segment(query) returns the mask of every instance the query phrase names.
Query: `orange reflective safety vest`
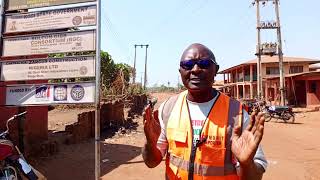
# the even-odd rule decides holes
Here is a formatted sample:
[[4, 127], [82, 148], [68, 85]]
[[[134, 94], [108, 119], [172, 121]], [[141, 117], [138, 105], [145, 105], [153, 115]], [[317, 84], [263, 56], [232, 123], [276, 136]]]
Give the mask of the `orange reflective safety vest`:
[[193, 130], [186, 98], [187, 90], [179, 95], [169, 117], [166, 128], [166, 134], [169, 145], [166, 160], [166, 179], [175, 180], [193, 180], [239, 180], [235, 166], [236, 162], [231, 151], [231, 140], [232, 130], [235, 125], [236, 124], [242, 125], [242, 105], [237, 101], [221, 93], [218, 94], [218, 96], [205, 121], [200, 135], [200, 139], [195, 145], [193, 142]]

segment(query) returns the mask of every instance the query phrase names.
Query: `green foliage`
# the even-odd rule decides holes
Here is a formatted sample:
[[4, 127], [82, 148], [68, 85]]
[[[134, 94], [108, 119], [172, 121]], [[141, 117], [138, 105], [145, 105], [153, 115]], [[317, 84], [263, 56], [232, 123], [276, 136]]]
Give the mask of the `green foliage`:
[[[103, 95], [118, 94], [124, 93], [129, 90], [128, 89], [130, 79], [132, 76], [133, 72], [133, 68], [127, 64], [123, 63], [115, 63], [111, 55], [107, 52], [101, 51], [101, 77], [102, 93]], [[74, 56], [95, 55], [95, 53], [90, 51], [86, 52], [66, 53], [53, 54], [50, 54], [49, 57], [52, 58], [60, 58]], [[70, 78], [68, 79], [60, 79], [50, 80], [49, 83], [74, 82], [87, 81], [93, 81], [96, 79], [94, 78]], [[136, 87], [132, 87], [134, 88], [131, 88], [132, 92], [141, 92], [141, 88]]]
[[101, 52], [101, 83], [107, 88], [109, 88], [111, 85], [113, 81], [116, 77], [117, 73], [116, 72], [116, 66], [110, 54], [106, 52], [102, 51]]
[[159, 87], [156, 83], [153, 87], [148, 88], [148, 91], [155, 92], [176, 92], [177, 90], [177, 88], [166, 86], [163, 84], [160, 86]]

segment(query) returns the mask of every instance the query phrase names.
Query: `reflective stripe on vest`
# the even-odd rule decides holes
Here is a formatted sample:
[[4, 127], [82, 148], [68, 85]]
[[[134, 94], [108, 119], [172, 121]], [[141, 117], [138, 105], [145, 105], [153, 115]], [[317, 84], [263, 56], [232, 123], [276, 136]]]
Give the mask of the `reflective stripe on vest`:
[[[235, 174], [236, 172], [236, 170], [234, 164], [225, 164], [225, 166], [223, 167], [219, 167], [202, 165], [195, 163], [194, 164], [194, 174], [205, 176], [221, 176]], [[186, 161], [178, 157], [177, 157], [170, 155], [170, 157], [169, 159], [171, 164], [175, 166], [179, 169], [181, 170], [188, 171], [189, 163], [189, 161]]]
[[228, 177], [227, 179], [239, 179], [236, 173], [235, 162], [231, 152], [231, 140], [232, 130], [235, 125], [242, 125], [242, 105], [237, 101], [228, 97], [220, 92], [220, 94], [212, 108], [203, 127], [201, 137], [205, 142], [195, 149], [195, 158], [194, 163], [190, 166], [191, 162], [190, 156], [192, 151], [193, 135], [193, 131], [186, 100], [187, 91], [180, 94], [170, 115], [166, 129], [169, 146], [166, 162], [166, 177], [169, 179], [188, 179], [188, 169], [193, 166], [193, 177], [207, 177], [204, 179], [226, 179], [224, 177]]

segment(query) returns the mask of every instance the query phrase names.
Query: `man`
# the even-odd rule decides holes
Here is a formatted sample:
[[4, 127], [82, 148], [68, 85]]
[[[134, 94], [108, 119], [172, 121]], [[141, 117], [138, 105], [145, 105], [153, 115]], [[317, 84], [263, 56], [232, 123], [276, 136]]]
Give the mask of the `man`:
[[263, 152], [259, 145], [263, 135], [264, 125], [264, 119], [262, 114], [254, 115], [250, 117], [239, 102], [211, 88], [219, 68], [216, 62], [214, 55], [207, 47], [201, 44], [191, 44], [184, 52], [181, 58], [179, 71], [184, 85], [188, 90], [170, 98], [160, 106], [159, 110], [152, 113], [152, 109], [149, 105], [145, 110], [144, 117], [144, 129], [146, 138], [146, 142], [142, 153], [145, 164], [150, 168], [156, 167], [166, 154], [166, 179], [196, 180], [225, 179], [231, 180], [235, 179], [248, 180], [256, 180], [261, 179], [267, 165]]

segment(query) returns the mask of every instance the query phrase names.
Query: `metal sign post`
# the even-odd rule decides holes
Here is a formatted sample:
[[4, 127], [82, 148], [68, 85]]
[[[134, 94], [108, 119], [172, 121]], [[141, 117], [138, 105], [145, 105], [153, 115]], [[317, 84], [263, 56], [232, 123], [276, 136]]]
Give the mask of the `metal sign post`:
[[[3, 22], [4, 7], [5, 5], [4, 0], [0, 0], [0, 47], [2, 47], [2, 31], [4, 23]], [[0, 48], [0, 54], [2, 54], [2, 48]]]
[[101, 54], [100, 56], [101, 43], [101, 0], [96, 0], [97, 6], [97, 10], [96, 37], [96, 90], [95, 88], [96, 92], [95, 100], [96, 104], [95, 119], [95, 178], [96, 180], [100, 179], [100, 86], [101, 64]]

